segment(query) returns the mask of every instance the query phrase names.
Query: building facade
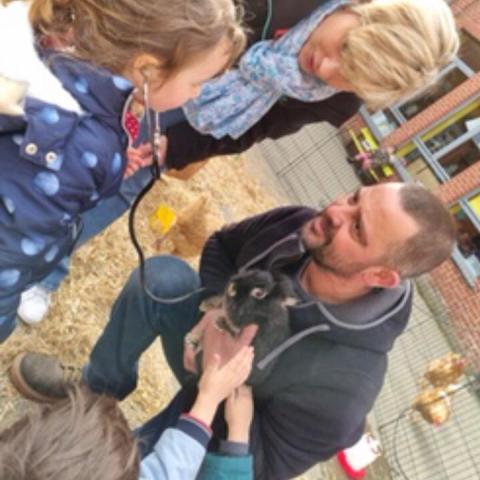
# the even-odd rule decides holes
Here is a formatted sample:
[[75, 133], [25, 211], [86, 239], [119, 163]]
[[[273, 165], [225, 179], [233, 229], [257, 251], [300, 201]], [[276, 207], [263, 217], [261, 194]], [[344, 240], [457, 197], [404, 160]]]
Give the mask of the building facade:
[[343, 130], [345, 142], [350, 155], [366, 150], [374, 150], [379, 147], [394, 147], [397, 160], [374, 170], [373, 174], [376, 181], [392, 178], [417, 181], [437, 194], [449, 207], [457, 223], [458, 229], [458, 246], [450, 259], [432, 273], [431, 278], [441, 297], [455, 336], [469, 356], [476, 371], [480, 371], [480, 0], [455, 0], [450, 2], [456, 16], [462, 40], [462, 46], [458, 57], [441, 72], [437, 87], [410, 100], [379, 112], [370, 112], [363, 108], [360, 114], [352, 119]]

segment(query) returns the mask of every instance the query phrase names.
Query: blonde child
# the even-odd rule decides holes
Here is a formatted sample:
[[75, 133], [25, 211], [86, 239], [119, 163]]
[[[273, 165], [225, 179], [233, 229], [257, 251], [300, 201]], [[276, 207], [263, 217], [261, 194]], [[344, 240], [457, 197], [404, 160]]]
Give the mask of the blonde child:
[[[69, 389], [68, 398], [51, 404], [36, 408], [33, 413], [22, 418], [9, 429], [0, 433], [0, 479], [6, 480], [193, 480], [197, 478], [207, 480], [253, 480], [252, 456], [248, 454], [249, 431], [253, 415], [253, 401], [250, 389], [242, 384], [248, 376], [252, 366], [253, 352], [251, 347], [245, 347], [221, 367], [218, 355], [206, 368], [198, 384], [198, 394], [188, 413], [172, 415], [171, 426], [164, 431], [158, 427], [160, 422], [154, 417], [136, 431], [136, 439], [130, 430], [116, 399], [91, 393], [86, 387]], [[218, 406], [226, 398], [225, 417], [228, 427], [228, 435], [223, 448], [224, 454], [205, 454], [212, 433], [210, 427]]]
[[[126, 135], [121, 126], [122, 111], [127, 98], [135, 88], [139, 99], [147, 100], [152, 109], [158, 111], [173, 108], [196, 96], [202, 83], [227, 68], [243, 48], [245, 39], [236, 9], [230, 0], [69, 0], [6, 1], [0, 8], [0, 165], [2, 172], [0, 180], [0, 341], [5, 340], [15, 327], [15, 316], [21, 293], [29, 286], [45, 277], [62, 257], [71, 250], [79, 231], [79, 214], [118, 190], [126, 167], [125, 151]], [[44, 36], [68, 38], [75, 47], [62, 55], [40, 48], [37, 40]]]

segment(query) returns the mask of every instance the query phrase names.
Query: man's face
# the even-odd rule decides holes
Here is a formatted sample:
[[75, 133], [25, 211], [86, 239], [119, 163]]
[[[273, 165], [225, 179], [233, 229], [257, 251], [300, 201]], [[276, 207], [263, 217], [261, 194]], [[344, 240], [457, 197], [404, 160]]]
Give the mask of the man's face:
[[305, 246], [312, 256], [315, 263], [321, 267], [343, 277], [349, 277], [371, 266], [382, 266], [382, 260], [393, 246], [406, 240], [418, 231], [418, 224], [402, 209], [399, 195], [402, 184], [392, 183], [362, 188], [333, 202], [315, 217], [304, 225], [301, 234]]

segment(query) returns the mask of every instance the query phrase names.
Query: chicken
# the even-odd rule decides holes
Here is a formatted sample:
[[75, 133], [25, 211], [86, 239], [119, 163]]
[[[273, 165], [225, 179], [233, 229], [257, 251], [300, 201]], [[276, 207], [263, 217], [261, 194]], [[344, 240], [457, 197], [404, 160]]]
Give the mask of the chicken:
[[446, 387], [457, 382], [464, 372], [465, 367], [465, 363], [460, 355], [452, 352], [449, 353], [441, 357], [430, 362], [427, 367], [427, 370], [424, 375], [425, 379], [434, 387]]
[[437, 426], [443, 424], [448, 418], [450, 414], [450, 401], [448, 392], [442, 388], [437, 387], [435, 388], [429, 388], [424, 390], [417, 396], [412, 404], [412, 409], [419, 412], [423, 419], [432, 424]]

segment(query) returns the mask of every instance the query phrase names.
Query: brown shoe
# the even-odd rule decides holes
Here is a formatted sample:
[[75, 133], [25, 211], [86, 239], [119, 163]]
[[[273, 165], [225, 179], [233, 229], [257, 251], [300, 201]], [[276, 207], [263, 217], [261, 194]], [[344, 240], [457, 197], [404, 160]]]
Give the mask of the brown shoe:
[[10, 377], [11, 381], [20, 394], [26, 398], [38, 402], [52, 402], [66, 397], [69, 389], [82, 382], [82, 373], [81, 368], [63, 364], [55, 357], [40, 353], [32, 352], [24, 352], [16, 357], [10, 369]]

